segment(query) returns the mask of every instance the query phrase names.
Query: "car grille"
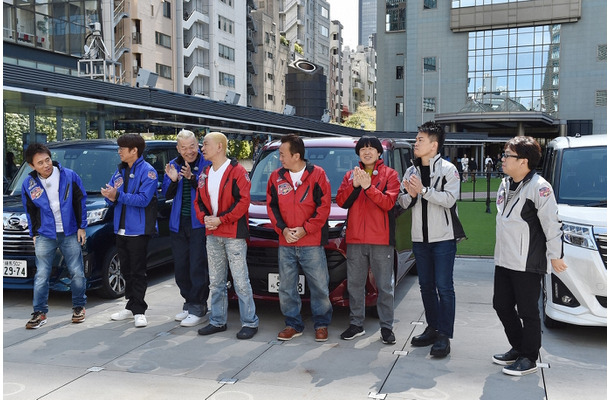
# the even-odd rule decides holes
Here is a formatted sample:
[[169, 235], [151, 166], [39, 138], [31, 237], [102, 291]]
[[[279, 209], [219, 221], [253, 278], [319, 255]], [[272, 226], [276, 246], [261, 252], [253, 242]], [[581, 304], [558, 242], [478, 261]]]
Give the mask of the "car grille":
[[595, 235], [596, 240], [597, 244], [599, 250], [603, 261], [606, 268], [607, 270], [607, 234], [603, 233], [605, 234], [599, 234]]
[[259, 238], [266, 239], [278, 240], [279, 238], [277, 233], [272, 229], [257, 226], [251, 225], [249, 227], [249, 232], [250, 236]]
[[35, 255], [34, 245], [32, 240], [29, 235], [29, 231], [13, 231], [3, 230], [3, 251], [5, 256], [13, 254], [22, 256], [27, 255]]

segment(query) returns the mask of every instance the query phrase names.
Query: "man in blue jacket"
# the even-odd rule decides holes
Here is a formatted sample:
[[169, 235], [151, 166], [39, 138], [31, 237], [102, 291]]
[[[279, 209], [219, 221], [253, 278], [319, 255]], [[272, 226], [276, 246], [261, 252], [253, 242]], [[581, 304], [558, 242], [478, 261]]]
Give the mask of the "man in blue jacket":
[[73, 171], [63, 167], [58, 163], [52, 161], [50, 150], [43, 144], [36, 143], [29, 145], [25, 153], [25, 159], [34, 171], [27, 176], [22, 185], [22, 201], [26, 212], [30, 234], [34, 243], [36, 259], [36, 272], [34, 282], [33, 311], [32, 318], [26, 323], [26, 329], [36, 329], [47, 323], [49, 280], [57, 248], [63, 253], [71, 279], [71, 285], [73, 309], [72, 322], [79, 323], [85, 321], [86, 283], [81, 246], [86, 240], [85, 229], [87, 225], [86, 200], [87, 196], [80, 177]]
[[170, 237], [174, 261], [175, 279], [181, 295], [185, 300], [182, 311], [175, 316], [176, 321], [181, 321], [180, 325], [187, 327], [195, 326], [203, 322], [207, 313], [207, 301], [209, 293], [209, 280], [206, 247], [206, 234], [204, 225], [197, 219], [194, 204], [197, 188], [206, 166], [212, 164], [203, 157], [199, 149], [197, 139], [192, 131], [182, 129], [177, 136], [177, 148], [179, 156], [166, 165], [162, 189], [166, 199], [173, 199], [169, 223]]
[[101, 193], [109, 204], [114, 206], [114, 228], [116, 235], [116, 245], [122, 273], [125, 279], [125, 296], [128, 301], [124, 310], [111, 315], [112, 320], [123, 320], [134, 317], [136, 327], [147, 327], [147, 321], [144, 314], [148, 307], [144, 299], [147, 286], [146, 264], [147, 248], [150, 237], [156, 232], [157, 199], [156, 194], [158, 182], [156, 170], [143, 159], [142, 155], [146, 145], [144, 140], [141, 136], [134, 134], [124, 134], [117, 139], [118, 151], [121, 162], [106, 187], [101, 189]]

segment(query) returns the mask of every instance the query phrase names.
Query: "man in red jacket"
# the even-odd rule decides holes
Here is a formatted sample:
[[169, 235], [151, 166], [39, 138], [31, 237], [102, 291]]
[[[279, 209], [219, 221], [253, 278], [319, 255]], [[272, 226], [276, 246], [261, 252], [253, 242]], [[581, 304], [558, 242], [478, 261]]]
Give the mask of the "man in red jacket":
[[257, 333], [259, 321], [256, 313], [246, 260], [247, 248], [246, 239], [249, 235], [248, 226], [248, 210], [250, 202], [250, 180], [247, 171], [234, 159], [227, 158], [227, 137], [219, 132], [211, 132], [205, 136], [202, 147], [203, 156], [213, 164], [200, 175], [195, 203], [197, 218], [206, 226], [206, 248], [207, 252], [210, 284], [210, 305], [211, 313], [209, 325], [198, 330], [199, 335], [208, 335], [226, 330], [228, 302], [227, 293], [227, 264], [231, 271], [235, 291], [239, 299], [240, 318], [242, 327], [237, 334], [237, 339], [250, 339]]
[[396, 223], [393, 211], [400, 189], [400, 184], [397, 172], [385, 165], [380, 158], [383, 152], [382, 143], [374, 136], [364, 136], [357, 142], [355, 150], [360, 158], [360, 165], [347, 172], [337, 193], [337, 203], [340, 207], [348, 209], [346, 236], [347, 248], [347, 276], [350, 310], [350, 325], [341, 335], [342, 340], [350, 340], [365, 334], [363, 326], [365, 315], [365, 286], [370, 265], [378, 291], [377, 308], [383, 344], [392, 344], [396, 342], [393, 331], [394, 307], [394, 248], [395, 244], [394, 229]]
[[305, 147], [302, 139], [296, 135], [292, 134], [282, 137], [278, 155], [283, 166], [272, 173], [267, 184], [267, 207], [269, 216], [279, 237], [278, 259], [280, 280], [279, 294], [281, 311], [285, 317], [286, 327], [278, 335], [278, 340], [286, 341], [303, 334], [304, 325], [301, 315], [301, 301], [298, 289], [299, 265], [305, 275], [310, 292], [311, 309], [313, 316], [316, 341], [326, 341], [328, 337], [327, 328], [332, 318], [332, 306], [329, 299], [329, 278], [325, 253], [323, 246], [328, 242], [328, 219], [331, 201], [331, 190], [329, 181], [323, 169], [308, 162], [305, 158]]

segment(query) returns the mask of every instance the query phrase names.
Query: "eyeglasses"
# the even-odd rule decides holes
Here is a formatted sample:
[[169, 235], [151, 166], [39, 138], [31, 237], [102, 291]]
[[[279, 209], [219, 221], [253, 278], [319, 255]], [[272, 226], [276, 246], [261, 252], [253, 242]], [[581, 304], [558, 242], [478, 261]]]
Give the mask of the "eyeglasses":
[[501, 157], [507, 159], [505, 158], [509, 158], [511, 157], [517, 159], [521, 158], [519, 156], [505, 153], [503, 153], [502, 152]]

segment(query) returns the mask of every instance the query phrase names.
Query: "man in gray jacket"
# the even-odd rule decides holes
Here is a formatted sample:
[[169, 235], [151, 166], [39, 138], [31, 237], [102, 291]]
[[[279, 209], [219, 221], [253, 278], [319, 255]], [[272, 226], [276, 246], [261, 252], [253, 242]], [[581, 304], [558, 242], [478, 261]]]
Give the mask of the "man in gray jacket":
[[556, 273], [563, 272], [567, 267], [563, 259], [563, 251], [561, 223], [558, 218], [558, 209], [551, 185], [534, 171], [541, 158], [541, 147], [532, 137], [517, 136], [506, 143], [502, 157], [502, 168], [507, 177], [503, 179], [497, 194], [496, 241], [494, 254], [495, 270], [493, 306], [504, 327], [511, 349], [503, 354], [496, 354], [491, 358], [494, 363], [505, 366], [502, 371], [509, 375], [520, 376], [537, 371], [536, 361], [541, 344], [541, 327], [538, 301], [541, 289], [541, 278], [553, 268]]
[[411, 344], [415, 346], [432, 346], [430, 354], [436, 357], [446, 357], [450, 351], [450, 339], [453, 335], [455, 312], [455, 294], [453, 282], [453, 272], [457, 240], [465, 237], [461, 223], [457, 217], [456, 202], [460, 188], [460, 176], [455, 166], [441, 157], [440, 152], [444, 143], [445, 133], [442, 126], [433, 122], [427, 122], [419, 127], [414, 148], [416, 159], [413, 166], [409, 167], [404, 175], [398, 200], [403, 208], [412, 208], [412, 231], [413, 249], [416, 260], [420, 289], [428, 325], [423, 334], [413, 338]]

